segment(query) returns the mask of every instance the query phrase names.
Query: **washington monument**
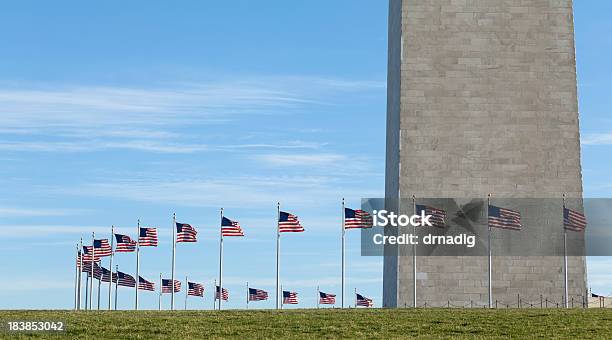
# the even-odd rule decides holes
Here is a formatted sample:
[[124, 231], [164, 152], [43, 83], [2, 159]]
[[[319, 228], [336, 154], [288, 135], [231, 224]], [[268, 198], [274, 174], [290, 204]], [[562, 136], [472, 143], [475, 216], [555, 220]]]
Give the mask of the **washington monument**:
[[[582, 198], [582, 185], [573, 14], [572, 0], [390, 0], [389, 31], [386, 184], [386, 198], [485, 198], [490, 194], [497, 198]], [[473, 305], [486, 307], [489, 297], [488, 258], [481, 256], [416, 256], [417, 274], [413, 275], [413, 257], [400, 255], [397, 248], [386, 247], [384, 269], [384, 307], [413, 306], [416, 291], [417, 306]], [[569, 257], [568, 282], [564, 285], [564, 262], [557, 256], [493, 256], [492, 292], [501, 304], [518, 304], [517, 298], [533, 302], [542, 298], [561, 303], [567, 285], [568, 297], [579, 302], [586, 292], [585, 257], [579, 256]], [[562, 226], [562, 215], [531, 207], [542, 221], [558, 215]]]

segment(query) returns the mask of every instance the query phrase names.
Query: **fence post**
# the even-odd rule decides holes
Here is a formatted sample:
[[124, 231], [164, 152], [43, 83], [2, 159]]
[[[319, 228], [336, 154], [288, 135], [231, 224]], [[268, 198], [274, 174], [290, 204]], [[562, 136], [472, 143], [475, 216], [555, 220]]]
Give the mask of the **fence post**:
[[520, 292], [518, 295], [517, 293], [517, 304], [518, 308], [522, 308], [521, 307]]
[[447, 307], [450, 308], [450, 300], [448, 300], [447, 303]]
[[543, 308], [543, 297], [541, 293], [540, 298], [540, 308]]
[[473, 302], [471, 299], [470, 304], [470, 308], [473, 308]]
[[499, 308], [498, 307], [498, 300], [496, 300], [495, 303], [495, 309]]

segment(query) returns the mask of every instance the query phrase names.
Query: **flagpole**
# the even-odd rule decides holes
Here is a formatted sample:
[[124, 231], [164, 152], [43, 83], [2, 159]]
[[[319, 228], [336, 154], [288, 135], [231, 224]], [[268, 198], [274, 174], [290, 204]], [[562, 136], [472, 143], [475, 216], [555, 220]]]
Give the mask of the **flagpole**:
[[[276, 309], [279, 309], [279, 290], [280, 272], [279, 274], [280, 266], [280, 256], [279, 258], [280, 250], [280, 227], [279, 223], [280, 217], [280, 202], [278, 202], [277, 205], [277, 239], [276, 246], [277, 244], [276, 255]], [[282, 308], [282, 303], [281, 305], [281, 310]]]
[[491, 196], [491, 194], [488, 194], [487, 201], [487, 215], [488, 237], [488, 295], [489, 299], [488, 304], [489, 304], [489, 308], [492, 308], [493, 304], [492, 299], [493, 299], [492, 292], [492, 263], [491, 240], [491, 227], [489, 221], [488, 223], [488, 218]]
[[[280, 305], [280, 309], [284, 308], [283, 307], [284, 301], [284, 297], [281, 301]], [[282, 292], [282, 285], [280, 285], [280, 288]]]
[[[172, 285], [174, 285], [175, 269], [175, 262], [176, 240], [176, 214], [173, 214], [173, 219], [172, 234], [173, 238], [172, 257]], [[171, 310], [174, 310], [174, 287], [172, 287], [171, 302]]]
[[86, 276], [85, 289], [85, 299], [84, 310], [88, 310], [89, 300], [89, 291], [88, 293], [89, 287], [89, 274], [88, 272]]
[[[219, 284], [221, 291], [221, 298], [222, 296], [222, 291], [223, 287], [222, 283], [223, 263], [223, 234], [222, 230], [223, 212], [223, 208], [221, 208], [220, 211], [220, 234], [219, 255]], [[221, 310], [222, 306], [222, 298], [219, 299], [218, 309]]]
[[[78, 285], [79, 287], [78, 281], [78, 277], [79, 277], [78, 273], [80, 269], [79, 264], [78, 262], [75, 262], [75, 276], [74, 297], [74, 311], [78, 310]], [[77, 260], [80, 262], [79, 249], [79, 245], [77, 242], [76, 247]]]
[[356, 288], [354, 288], [355, 306], [353, 307], [357, 308], [357, 295]]
[[187, 310], [187, 306], [188, 292], [189, 288], [188, 281], [188, 276], [186, 276], [185, 287], [185, 303], [184, 310]]
[[[116, 273], [115, 290], [115, 299], [114, 309], [116, 312], [117, 308], [118, 290], [118, 279], [119, 281], [118, 274], [118, 265], [116, 265]], [[112, 280], [112, 270], [111, 272], [111, 282]]]
[[90, 271], [91, 279], [89, 285], [90, 285], [89, 290], [90, 288], [89, 305], [89, 310], [92, 310], [93, 290], [94, 272], [93, 267], [94, 269], [95, 257], [95, 232], [92, 232], [92, 256], [91, 267]]
[[213, 310], [216, 310], [216, 306], [217, 292], [217, 282], [215, 278], [214, 283], [213, 297], [214, 295], [213, 302]]
[[79, 262], [78, 283], [78, 310], [82, 309], [81, 308], [82, 281], [83, 261], [82, 247], [83, 243], [82, 241], [82, 237], [80, 238], [79, 247], [79, 251], [81, 252], [81, 256], [79, 258]]
[[[568, 294], [569, 296], [568, 287], [568, 268], [567, 245], [567, 230], [565, 227], [565, 223], [563, 223], [564, 239], [564, 304], [565, 308], [569, 308], [568, 301]], [[564, 192], [563, 197], [563, 217], [565, 220], [566, 199], [566, 195]]]
[[101, 288], [102, 274], [103, 276], [102, 270], [102, 266], [100, 266], [100, 276], [98, 279], [97, 296], [97, 309], [99, 312], [100, 308], [100, 304], [101, 298], [100, 300], [101, 294]]
[[137, 224], [137, 231], [136, 235], [137, 239], [136, 248], [136, 274], [135, 295], [135, 310], [138, 310], [138, 303], [139, 305], [138, 296], [139, 292], [138, 291], [139, 268], [139, 263], [140, 241], [140, 219], [138, 219]]
[[160, 289], [158, 297], [158, 311], [161, 311], [161, 306], [162, 292], [163, 288], [162, 283], [163, 285], [162, 278], [162, 273], [160, 273], [159, 278], [159, 285]]
[[115, 236], [114, 235], [114, 225], [112, 225], [111, 232], [111, 251], [109, 268], [110, 274], [109, 286], [108, 299], [108, 309], [110, 312], [112, 305], [111, 307], [112, 293], [112, 276], [113, 256], [114, 256], [113, 249]]
[[345, 292], [344, 294], [345, 286], [345, 200], [343, 197], [342, 202], [342, 216], [341, 220], [342, 225], [341, 226], [342, 230], [341, 235], [341, 262], [342, 260], [341, 267], [342, 274], [341, 283], [341, 308], [344, 308], [344, 298]]
[[320, 297], [320, 289], [318, 285], [317, 287], [317, 293], [316, 297], [317, 309], [319, 309], [320, 305], [319, 307]]
[[[413, 308], [417, 308], [417, 271], [416, 264], [417, 266], [416, 255], [416, 244], [412, 244], [413, 252], [413, 286]], [[417, 215], [416, 214], [416, 196], [414, 195], [412, 196], [413, 210], [413, 214]], [[416, 226], [413, 225], [413, 235], [416, 235]]]
[[249, 285], [247, 280], [246, 285], [246, 289], [247, 287], [246, 291], [247, 295], [246, 293], [246, 309], [248, 309], [249, 301]]

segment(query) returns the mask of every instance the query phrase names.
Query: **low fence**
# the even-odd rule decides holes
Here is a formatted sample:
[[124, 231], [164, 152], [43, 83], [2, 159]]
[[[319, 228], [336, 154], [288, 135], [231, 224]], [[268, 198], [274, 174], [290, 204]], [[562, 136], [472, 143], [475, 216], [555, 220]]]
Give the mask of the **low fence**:
[[[526, 300], [517, 295], [517, 299], [513, 302], [503, 301], [497, 300], [493, 301], [492, 308], [498, 309], [513, 308], [565, 308], [565, 304], [563, 300], [553, 300], [542, 296], [539, 300]], [[582, 297], [568, 299], [568, 308], [612, 308], [612, 297], [590, 297], [586, 299]], [[445, 303], [424, 301], [416, 306], [420, 308], [488, 308], [490, 304], [480, 301], [473, 301], [461, 303], [450, 301]], [[403, 306], [406, 308], [412, 307], [407, 304]]]

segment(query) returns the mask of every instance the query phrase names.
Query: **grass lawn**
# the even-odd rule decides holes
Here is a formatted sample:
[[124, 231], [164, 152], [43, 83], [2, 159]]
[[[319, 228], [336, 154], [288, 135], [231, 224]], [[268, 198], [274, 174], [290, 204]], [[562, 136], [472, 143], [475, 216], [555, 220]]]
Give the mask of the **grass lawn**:
[[[523, 338], [543, 337], [548, 338], [612, 338], [612, 309], [569, 310], [553, 309], [506, 309], [502, 310], [468, 309], [357, 309], [312, 310], [259, 311], [161, 311], [78, 312], [66, 311], [0, 311], [0, 320], [4, 323], [13, 320], [52, 320], [65, 322], [67, 331], [58, 335], [69, 338], [123, 339], [148, 338], [307, 338], [376, 338], [380, 339], [414, 337], [504, 338], [508, 337]], [[0, 330], [0, 337], [30, 337], [53, 338], [52, 333], [9, 333]]]

